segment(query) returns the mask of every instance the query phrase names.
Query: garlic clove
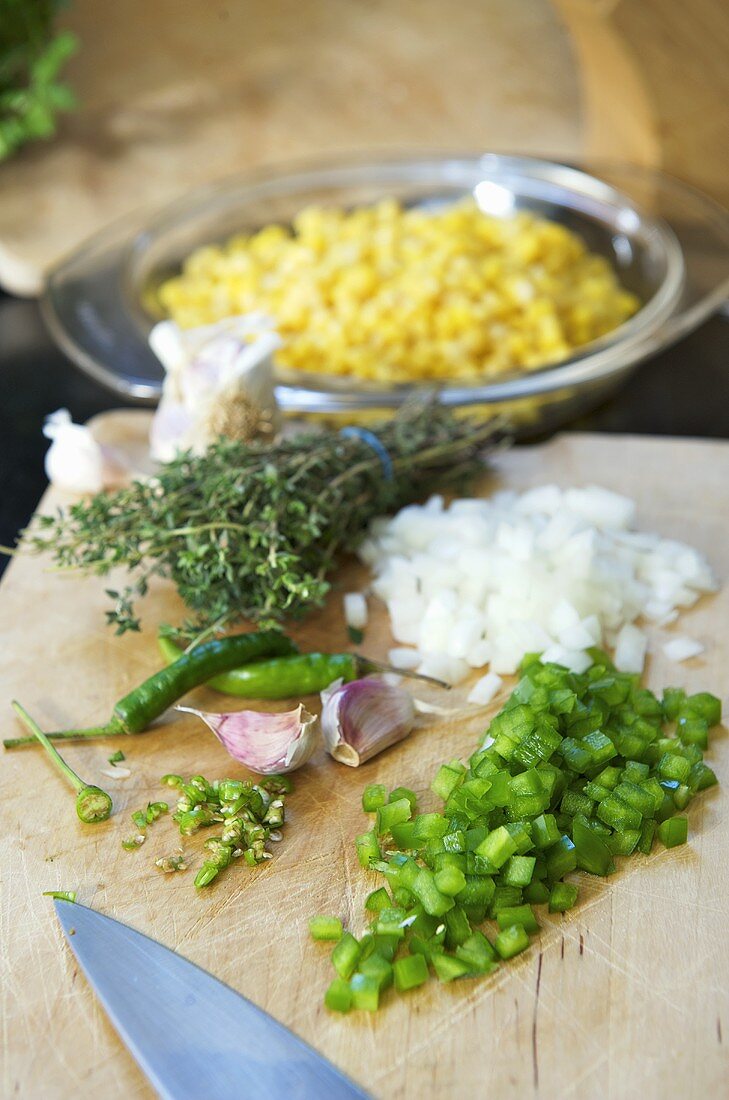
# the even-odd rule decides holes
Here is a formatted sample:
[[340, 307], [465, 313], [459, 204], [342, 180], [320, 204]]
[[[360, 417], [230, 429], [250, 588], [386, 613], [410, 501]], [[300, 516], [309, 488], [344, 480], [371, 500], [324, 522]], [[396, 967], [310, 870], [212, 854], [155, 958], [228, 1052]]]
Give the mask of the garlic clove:
[[338, 761], [352, 767], [356, 767], [407, 736], [412, 730], [415, 720], [415, 710], [409, 693], [399, 686], [386, 683], [376, 678], [367, 678], [346, 683], [336, 682], [321, 694], [323, 707], [321, 721], [326, 750]]
[[319, 719], [300, 705], [293, 710], [281, 713], [260, 712], [247, 710], [229, 713], [211, 713], [184, 706], [177, 706], [178, 711], [194, 714], [203, 720], [215, 734], [232, 757], [253, 771], [263, 775], [280, 774], [292, 771], [301, 766], [310, 758], [318, 739]]
[[73, 423], [69, 411], [65, 409], [59, 409], [45, 418], [43, 433], [52, 443], [45, 456], [45, 469], [47, 477], [52, 484], [67, 491], [97, 493], [106, 488], [112, 488], [128, 481], [129, 470], [121, 455], [115, 449], [98, 442], [88, 426]]

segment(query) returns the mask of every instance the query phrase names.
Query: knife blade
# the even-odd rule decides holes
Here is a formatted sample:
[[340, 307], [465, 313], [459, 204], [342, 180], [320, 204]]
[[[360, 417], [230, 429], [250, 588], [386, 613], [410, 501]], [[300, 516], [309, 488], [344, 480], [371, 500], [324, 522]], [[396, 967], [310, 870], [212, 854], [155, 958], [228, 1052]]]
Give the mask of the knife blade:
[[163, 1100], [188, 1100], [192, 1096], [213, 1096], [218, 1100], [233, 1100], [270, 1095], [306, 1100], [368, 1100], [367, 1094], [342, 1074], [338, 1069], [267, 1013], [198, 966], [136, 930], [80, 904], [55, 899], [56, 912], [70, 946], [88, 980], [126, 1046]]

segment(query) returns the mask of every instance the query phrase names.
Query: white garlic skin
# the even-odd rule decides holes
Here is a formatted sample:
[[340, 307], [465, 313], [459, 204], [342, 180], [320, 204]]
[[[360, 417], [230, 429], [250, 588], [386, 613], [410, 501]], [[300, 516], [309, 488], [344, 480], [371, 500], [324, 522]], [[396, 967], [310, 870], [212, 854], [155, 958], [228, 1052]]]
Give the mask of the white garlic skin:
[[244, 710], [230, 713], [211, 713], [184, 706], [176, 706], [177, 711], [193, 714], [202, 719], [215, 734], [232, 757], [252, 771], [264, 775], [288, 773], [300, 767], [309, 759], [319, 739], [319, 719], [300, 705], [292, 711], [275, 713]]
[[226, 318], [215, 324], [184, 330], [171, 320], [158, 323], [149, 334], [150, 347], [160, 360], [166, 371], [162, 397], [153, 419], [150, 435], [151, 456], [160, 461], [170, 461], [181, 451], [203, 452], [215, 438], [214, 425], [236, 401], [244, 400], [274, 431], [279, 423], [274, 386], [272, 354], [282, 344], [269, 319], [259, 313]]
[[97, 441], [88, 427], [73, 423], [68, 409], [60, 409], [46, 417], [42, 433], [52, 441], [44, 461], [46, 474], [52, 485], [67, 491], [85, 493], [96, 493], [120, 483], [128, 472], [115, 452]]

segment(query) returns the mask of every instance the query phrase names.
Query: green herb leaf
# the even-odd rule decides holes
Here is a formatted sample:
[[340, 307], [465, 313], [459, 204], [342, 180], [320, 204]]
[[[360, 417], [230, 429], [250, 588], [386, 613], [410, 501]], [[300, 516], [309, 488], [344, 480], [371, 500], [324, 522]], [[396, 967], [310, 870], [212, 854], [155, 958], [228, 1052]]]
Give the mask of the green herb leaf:
[[25, 545], [37, 552], [49, 552], [59, 566], [104, 576], [119, 566], [132, 575], [127, 587], [107, 590], [113, 604], [106, 617], [118, 634], [141, 629], [136, 604], [154, 575], [171, 579], [193, 615], [175, 634], [188, 641], [244, 618], [266, 627], [296, 617], [323, 603], [338, 553], [356, 548], [373, 517], [396, 509], [439, 485], [461, 483], [482, 468], [486, 452], [496, 439], [496, 427], [459, 418], [435, 403], [411, 405], [375, 430], [392, 460], [393, 477], [385, 478], [380, 457], [367, 441], [332, 430], [303, 433], [276, 443], [249, 445], [221, 438], [202, 455], [184, 454], [162, 467], [154, 481], [139, 481], [115, 493], [103, 493], [74, 504], [54, 517], [37, 517], [31, 525]]
[[58, 0], [33, 0], [32, 4], [20, 0], [5, 0], [0, 15], [0, 161], [26, 142], [51, 137], [55, 131], [57, 113], [72, 109], [77, 103], [69, 88], [58, 82], [59, 71], [77, 48], [77, 38], [66, 30], [55, 35], [53, 26], [59, 5]]

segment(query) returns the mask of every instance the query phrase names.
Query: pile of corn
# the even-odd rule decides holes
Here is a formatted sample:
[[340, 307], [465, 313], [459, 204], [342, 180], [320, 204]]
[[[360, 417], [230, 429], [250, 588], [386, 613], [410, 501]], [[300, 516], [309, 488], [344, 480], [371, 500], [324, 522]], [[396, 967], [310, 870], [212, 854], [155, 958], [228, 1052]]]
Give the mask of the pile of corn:
[[250, 236], [237, 236], [224, 245], [200, 248], [186, 260], [181, 274], [164, 283], [158, 292], [163, 309], [184, 328], [210, 324], [230, 315], [259, 311], [274, 318], [285, 343], [276, 360], [282, 367], [372, 380], [404, 382], [425, 379], [473, 380], [496, 377], [515, 368], [531, 370], [566, 357], [573, 349], [609, 332], [637, 311], [639, 300], [621, 286], [607, 259], [589, 252], [580, 238], [561, 225], [522, 212], [506, 220], [487, 216], [470, 200], [438, 209], [405, 209], [391, 200], [349, 211], [311, 207], [295, 218], [292, 231], [273, 224]]

